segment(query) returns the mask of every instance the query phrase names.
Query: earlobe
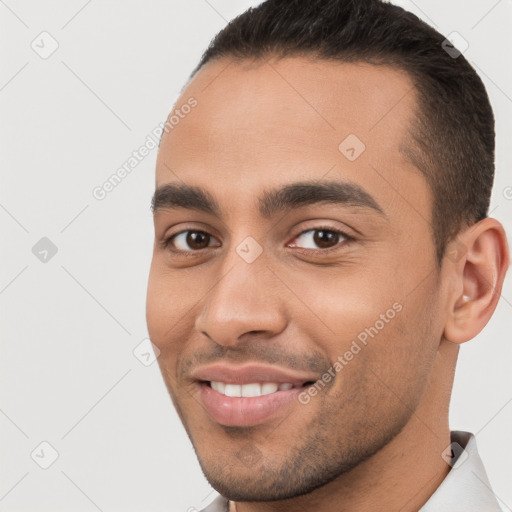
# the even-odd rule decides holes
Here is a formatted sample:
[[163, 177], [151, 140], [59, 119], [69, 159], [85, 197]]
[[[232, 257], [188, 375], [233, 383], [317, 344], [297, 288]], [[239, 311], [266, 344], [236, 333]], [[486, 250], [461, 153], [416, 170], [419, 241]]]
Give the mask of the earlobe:
[[[496, 219], [486, 218], [459, 233], [457, 240], [448, 244], [463, 244], [466, 250], [458, 262], [444, 256], [443, 265], [449, 266], [448, 273], [455, 283], [453, 287], [454, 291], [447, 305], [449, 309], [444, 332], [445, 338], [455, 343], [462, 343], [475, 337], [485, 326], [493, 314], [500, 296], [503, 283], [509, 264], [509, 253], [506, 235], [502, 226]], [[445, 253], [450, 255], [450, 246]]]

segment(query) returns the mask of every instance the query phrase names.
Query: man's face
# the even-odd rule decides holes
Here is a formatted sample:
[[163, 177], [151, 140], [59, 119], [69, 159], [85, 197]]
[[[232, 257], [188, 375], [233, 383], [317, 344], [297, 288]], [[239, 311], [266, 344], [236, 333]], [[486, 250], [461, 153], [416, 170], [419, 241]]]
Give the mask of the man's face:
[[[405, 160], [398, 147], [406, 140], [415, 107], [415, 92], [406, 74], [386, 67], [289, 58], [277, 61], [237, 64], [227, 59], [209, 63], [191, 81], [176, 104], [177, 110], [193, 97], [197, 105], [180, 110], [179, 120], [161, 142], [156, 172], [156, 189], [170, 185], [157, 196], [154, 252], [147, 295], [147, 319], [150, 338], [161, 352], [158, 360], [166, 385], [210, 483], [225, 496], [241, 501], [282, 499], [311, 491], [361, 463], [393, 439], [429, 399], [429, 379], [443, 331], [442, 278], [437, 266], [430, 222], [432, 195], [422, 174]], [[183, 193], [185, 185], [203, 190], [207, 197]]]

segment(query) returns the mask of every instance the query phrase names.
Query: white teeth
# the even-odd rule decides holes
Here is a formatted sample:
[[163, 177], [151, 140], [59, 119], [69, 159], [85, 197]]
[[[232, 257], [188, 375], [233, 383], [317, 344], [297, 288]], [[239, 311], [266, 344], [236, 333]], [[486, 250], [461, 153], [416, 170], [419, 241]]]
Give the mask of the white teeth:
[[224, 393], [226, 396], [233, 397], [241, 397], [242, 395], [241, 385], [231, 384], [226, 384]]
[[261, 384], [259, 383], [252, 383], [240, 385], [234, 384], [228, 384], [216, 381], [211, 381], [211, 387], [216, 391], [230, 397], [254, 397], [261, 396], [277, 392], [283, 390], [288, 390], [294, 387], [292, 383], [273, 383], [269, 382]]
[[278, 384], [274, 383], [265, 383], [261, 385], [262, 390], [261, 388], [262, 395], [265, 395], [273, 393], [277, 391], [278, 389]]
[[241, 386], [241, 393], [243, 397], [256, 397], [261, 395], [261, 388], [260, 384], [256, 383], [252, 383], [250, 384], [246, 384]]
[[225, 384], [221, 382], [212, 381], [211, 383], [211, 387], [216, 391], [220, 393], [224, 394], [225, 390]]

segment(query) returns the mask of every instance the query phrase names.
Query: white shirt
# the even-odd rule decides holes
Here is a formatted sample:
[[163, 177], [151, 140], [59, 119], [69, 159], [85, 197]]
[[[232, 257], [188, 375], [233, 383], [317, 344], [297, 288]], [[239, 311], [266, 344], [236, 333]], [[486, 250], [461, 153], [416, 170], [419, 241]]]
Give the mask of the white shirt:
[[[417, 512], [502, 512], [491, 488], [482, 462], [477, 450], [476, 439], [472, 433], [460, 431], [451, 431], [451, 443], [455, 443], [453, 453], [455, 457], [451, 462], [452, 468], [440, 485], [424, 506]], [[229, 512], [229, 501], [219, 494], [210, 505], [200, 512]]]

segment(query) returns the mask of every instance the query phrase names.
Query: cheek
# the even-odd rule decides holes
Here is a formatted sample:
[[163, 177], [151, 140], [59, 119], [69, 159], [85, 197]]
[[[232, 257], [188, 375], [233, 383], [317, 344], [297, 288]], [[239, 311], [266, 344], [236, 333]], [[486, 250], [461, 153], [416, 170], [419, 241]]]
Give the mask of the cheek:
[[198, 281], [185, 276], [183, 271], [173, 272], [157, 261], [153, 261], [148, 281], [146, 304], [146, 320], [149, 334], [152, 341], [162, 350], [169, 344], [175, 344], [175, 340], [186, 339], [179, 334], [190, 327], [191, 317], [191, 309], [205, 293]]
[[169, 328], [169, 325], [166, 320], [169, 313], [169, 302], [165, 286], [153, 261], [151, 268], [149, 277], [146, 300], [146, 321], [150, 338], [159, 348], [163, 337], [164, 329]]
[[384, 280], [382, 276], [371, 276], [367, 269], [347, 268], [349, 269], [317, 269], [313, 272], [299, 274], [300, 278], [289, 276], [290, 288], [294, 289], [297, 299], [290, 297], [289, 301], [290, 315], [294, 322], [301, 324], [301, 328], [310, 334], [312, 339], [318, 340], [321, 344], [325, 344], [323, 340], [329, 340], [324, 348], [331, 352], [345, 349], [346, 342], [355, 339], [363, 340], [377, 336], [382, 332], [388, 331], [403, 309], [401, 293], [399, 288], [391, 279]]
[[[424, 281], [411, 292], [410, 277], [404, 272], [388, 270], [383, 273], [382, 268], [374, 274], [367, 268], [364, 272], [354, 269], [311, 274], [302, 273], [300, 280], [295, 278], [293, 285], [300, 300], [289, 300], [290, 315], [306, 337], [314, 341], [334, 364], [338, 360], [338, 373], [350, 376], [349, 383], [359, 385], [370, 380], [383, 387], [382, 379], [399, 393], [408, 385], [421, 386], [427, 377], [442, 333], [438, 327], [432, 324], [432, 319], [437, 317], [438, 299], [434, 293], [436, 284], [433, 277]], [[340, 386], [345, 386], [340, 378]]]

